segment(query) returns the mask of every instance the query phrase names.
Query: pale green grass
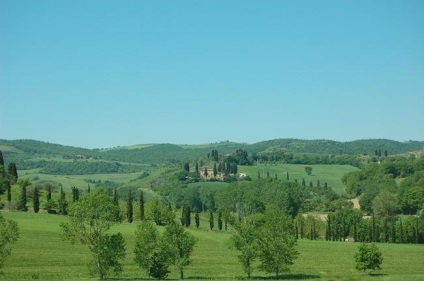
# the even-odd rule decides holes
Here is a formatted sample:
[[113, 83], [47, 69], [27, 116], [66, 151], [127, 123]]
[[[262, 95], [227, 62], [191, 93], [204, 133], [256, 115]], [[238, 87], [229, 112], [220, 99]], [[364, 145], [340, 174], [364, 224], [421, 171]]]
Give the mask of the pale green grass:
[[[89, 275], [86, 265], [90, 259], [90, 254], [84, 246], [78, 244], [72, 245], [68, 242], [61, 239], [60, 222], [66, 221], [66, 217], [57, 215], [37, 214], [17, 212], [1, 212], [6, 217], [18, 221], [20, 230], [20, 238], [13, 248], [12, 254], [6, 261], [0, 279], [9, 280], [30, 280], [34, 278], [41, 280], [97, 280]], [[291, 268], [291, 272], [284, 274], [284, 279], [289, 280], [309, 279], [316, 280], [364, 280], [383, 281], [406, 280], [413, 281], [424, 280], [424, 245], [377, 244], [383, 253], [384, 260], [382, 266], [382, 271], [378, 275], [368, 276], [355, 270], [353, 256], [358, 247], [358, 243], [351, 243], [299, 240], [298, 245], [299, 257]], [[194, 262], [185, 269], [185, 275], [187, 279], [196, 279], [235, 280], [244, 279], [245, 275], [237, 259], [237, 252], [229, 247], [230, 232], [217, 231], [217, 223], [214, 231], [209, 230], [208, 215], [202, 213], [200, 229], [195, 228], [193, 219], [189, 231], [199, 239], [192, 256]], [[120, 275], [115, 277], [111, 276], [111, 280], [143, 280], [147, 278], [146, 273], [133, 263], [134, 232], [139, 221], [132, 224], [124, 223], [114, 226], [112, 232], [120, 232], [125, 236], [127, 256], [124, 263], [124, 272]], [[252, 275], [256, 278], [272, 278], [273, 275], [266, 274], [256, 269]], [[168, 279], [179, 279], [179, 273], [173, 266]]]
[[[307, 186], [311, 180], [315, 188], [319, 179], [322, 187], [325, 182], [332, 187], [335, 192], [341, 194], [345, 192], [345, 186], [341, 180], [344, 174], [358, 170], [354, 167], [349, 165], [314, 165], [292, 164], [260, 164], [257, 166], [238, 166], [239, 173], [245, 173], [253, 179], [256, 179], [259, 171], [262, 177], [266, 177], [268, 171], [270, 177], [274, 178], [276, 174], [279, 179], [286, 179], [287, 171], [289, 175], [289, 181], [295, 181], [296, 178], [299, 183], [302, 183], [302, 179], [304, 178]], [[304, 168], [305, 166], [309, 166], [313, 168], [311, 175], [307, 175]]]
[[77, 186], [75, 187], [86, 189], [89, 184], [93, 187], [93, 184], [88, 183], [86, 180], [90, 180], [98, 182], [99, 180], [102, 182], [109, 181], [113, 181], [119, 183], [124, 183], [135, 179], [140, 176], [144, 172], [130, 173], [125, 173], [103, 174], [75, 175], [58, 175], [42, 174], [35, 170], [20, 170], [19, 173], [19, 178], [31, 180], [34, 183], [46, 181], [53, 181], [62, 184], [65, 191], [69, 192], [72, 186]]

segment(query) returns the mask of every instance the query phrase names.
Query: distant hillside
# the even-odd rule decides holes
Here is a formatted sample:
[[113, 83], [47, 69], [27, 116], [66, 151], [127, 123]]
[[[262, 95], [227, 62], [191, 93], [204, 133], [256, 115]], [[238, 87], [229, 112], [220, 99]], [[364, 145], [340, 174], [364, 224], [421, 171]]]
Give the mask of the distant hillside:
[[84, 160], [110, 162], [131, 163], [160, 165], [179, 164], [204, 157], [214, 149], [221, 155], [232, 153], [241, 148], [251, 153], [280, 153], [303, 154], [342, 155], [354, 155], [363, 154], [374, 155], [375, 151], [386, 152], [390, 155], [405, 153], [424, 149], [424, 141], [399, 142], [391, 140], [381, 139], [358, 140], [349, 142], [341, 142], [326, 140], [275, 139], [251, 144], [227, 142], [212, 143], [205, 145], [187, 145], [165, 144], [136, 145], [128, 147], [122, 147], [107, 149], [88, 149], [62, 145], [33, 140], [0, 140], [0, 149], [3, 153], [6, 163], [15, 162], [21, 167], [39, 167], [27, 161], [39, 159], [52, 162], [62, 159], [69, 160]]
[[358, 140], [347, 142], [340, 142], [329, 140], [312, 140], [290, 139], [275, 139], [256, 143], [249, 146], [248, 150], [257, 153], [267, 151], [273, 152], [278, 151], [282, 151], [292, 153], [330, 154], [351, 154], [355, 155], [362, 154], [374, 155], [375, 151], [379, 150], [382, 152], [387, 151], [389, 155], [399, 154], [424, 149], [424, 141], [417, 141], [401, 142], [384, 139], [374, 139]]

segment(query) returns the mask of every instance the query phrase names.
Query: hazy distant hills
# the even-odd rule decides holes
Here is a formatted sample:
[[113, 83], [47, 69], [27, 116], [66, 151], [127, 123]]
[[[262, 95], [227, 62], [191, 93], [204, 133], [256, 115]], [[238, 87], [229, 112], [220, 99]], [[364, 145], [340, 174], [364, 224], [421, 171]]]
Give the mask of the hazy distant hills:
[[39, 158], [84, 159], [95, 159], [105, 161], [114, 161], [130, 163], [157, 164], [175, 164], [194, 159], [204, 157], [215, 148], [221, 155], [235, 152], [236, 149], [242, 149], [252, 153], [264, 153], [323, 154], [339, 155], [344, 154], [350, 155], [363, 154], [373, 155], [377, 151], [386, 152], [390, 155], [410, 152], [424, 149], [424, 141], [415, 141], [401, 142], [384, 139], [376, 139], [358, 140], [346, 142], [340, 142], [329, 140], [278, 139], [259, 142], [254, 144], [236, 143], [227, 141], [200, 145], [156, 144], [142, 145], [137, 145], [126, 147], [118, 147], [106, 149], [88, 149], [49, 143], [35, 140], [0, 140], [0, 149], [3, 153], [6, 162], [14, 162], [19, 163], [30, 159]]

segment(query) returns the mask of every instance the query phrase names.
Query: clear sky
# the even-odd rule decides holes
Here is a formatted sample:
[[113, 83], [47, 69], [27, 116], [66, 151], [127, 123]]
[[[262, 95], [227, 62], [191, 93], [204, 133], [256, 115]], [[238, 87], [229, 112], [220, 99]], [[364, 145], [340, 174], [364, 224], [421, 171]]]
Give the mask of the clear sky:
[[424, 1], [399, 0], [307, 1], [195, 0], [191, 1], [103, 0], [0, 0], [0, 139], [33, 139], [74, 146], [97, 148], [146, 143], [200, 144], [226, 140], [251, 143], [278, 138], [327, 139], [345, 141], [368, 138], [387, 138], [400, 141], [424, 139]]

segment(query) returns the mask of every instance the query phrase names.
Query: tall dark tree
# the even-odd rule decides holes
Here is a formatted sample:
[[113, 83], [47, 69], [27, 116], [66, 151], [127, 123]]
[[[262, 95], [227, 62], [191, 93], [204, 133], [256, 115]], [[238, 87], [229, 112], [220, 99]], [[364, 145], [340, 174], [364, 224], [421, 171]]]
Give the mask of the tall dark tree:
[[195, 220], [196, 228], [199, 228], [200, 224], [200, 220], [199, 211], [196, 207], [195, 216]]
[[204, 175], [207, 179], [208, 173], [208, 171], [206, 167], [204, 169]]
[[144, 196], [143, 191], [140, 191], [139, 200], [139, 206], [140, 216], [140, 220], [143, 221], [145, 220], [145, 211], [144, 200]]
[[53, 188], [49, 183], [46, 188], [47, 189], [47, 193], [46, 197], [47, 201], [50, 201], [52, 198], [52, 194]]
[[88, 195], [91, 191], [90, 185], [88, 185], [87, 190]]
[[4, 160], [3, 155], [1, 149], [0, 152], [0, 181], [5, 177], [5, 173]]
[[15, 163], [9, 163], [8, 168], [8, 176], [10, 181], [12, 185], [16, 183], [18, 179], [18, 177], [17, 168]]
[[7, 200], [10, 205], [12, 199], [11, 186], [10, 181], [5, 181], [7, 194]]
[[26, 185], [22, 185], [24, 186], [21, 186], [21, 192], [20, 199], [18, 205], [18, 210], [25, 211], [27, 211], [27, 205], [26, 207], [27, 202]]
[[63, 215], [67, 214], [67, 204], [66, 200], [65, 193], [63, 190], [63, 187], [61, 186], [60, 190], [59, 207], [60, 213]]
[[223, 226], [222, 213], [220, 210], [218, 213], [218, 228], [221, 232]]
[[199, 172], [199, 165], [197, 161], [195, 164], [195, 172], [198, 176]]
[[40, 202], [39, 199], [39, 191], [37, 187], [34, 188], [33, 203], [33, 208], [35, 213], [38, 213], [39, 211]]
[[213, 176], [216, 177], [218, 172], [217, 170], [217, 166], [215, 161], [213, 168]]
[[79, 189], [77, 187], [73, 186], [72, 187], [72, 202], [75, 202], [79, 200]]
[[128, 193], [127, 204], [127, 221], [130, 223], [134, 222], [133, 221], [133, 199], [131, 190], [130, 189]]
[[289, 181], [289, 174], [290, 173], [286, 172], [286, 180]]
[[209, 222], [210, 224], [210, 229], [213, 230], [214, 226], [214, 216], [212, 210], [210, 210]]
[[186, 162], [185, 164], [184, 162], [183, 169], [184, 171], [189, 172], [190, 172], [190, 167], [188, 162]]

